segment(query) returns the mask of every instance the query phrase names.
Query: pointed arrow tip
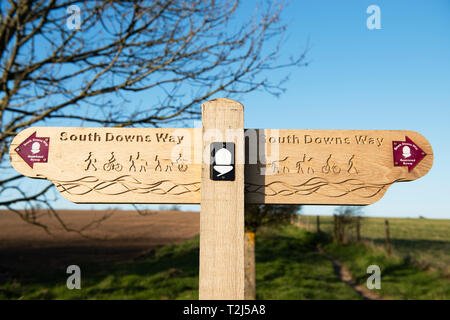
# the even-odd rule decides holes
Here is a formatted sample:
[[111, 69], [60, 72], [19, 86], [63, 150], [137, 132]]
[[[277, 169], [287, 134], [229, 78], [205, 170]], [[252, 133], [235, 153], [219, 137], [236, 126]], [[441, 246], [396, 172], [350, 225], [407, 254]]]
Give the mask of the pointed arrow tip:
[[[405, 136], [405, 141], [393, 141], [394, 162], [394, 166], [404, 166], [408, 167], [408, 172], [411, 172], [423, 159], [427, 154], [411, 139], [407, 136]], [[405, 153], [402, 147], [407, 148]]]
[[405, 136], [406, 140], [406, 142], [411, 144], [417, 147], [417, 156], [416, 160], [413, 165], [409, 166], [408, 167], [408, 172], [411, 172], [423, 159], [427, 154], [423, 151], [423, 149], [419, 146], [407, 136]]
[[[33, 169], [35, 162], [40, 163], [44, 162], [45, 164], [48, 160], [49, 144], [49, 138], [45, 137], [37, 137], [37, 131], [35, 131], [16, 148], [15, 150], [20, 157]], [[28, 145], [33, 142], [37, 142], [37, 149], [32, 146]]]

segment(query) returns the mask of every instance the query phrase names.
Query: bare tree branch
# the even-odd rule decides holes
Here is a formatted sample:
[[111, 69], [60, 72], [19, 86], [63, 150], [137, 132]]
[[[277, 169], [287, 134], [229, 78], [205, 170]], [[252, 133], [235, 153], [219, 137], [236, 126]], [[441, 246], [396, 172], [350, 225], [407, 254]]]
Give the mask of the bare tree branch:
[[[276, 81], [270, 75], [271, 71], [304, 66], [307, 48], [290, 59], [284, 59], [281, 48], [287, 26], [282, 23], [280, 18], [284, 8], [283, 1], [260, 1], [253, 14], [245, 19], [239, 18], [240, 0], [195, 0], [191, 1], [171, 0], [148, 1], [144, 0], [37, 0], [12, 0], [0, 2], [0, 155], [2, 178], [0, 182], [0, 206], [17, 209], [25, 203], [43, 203], [52, 210], [46, 194], [52, 189], [49, 185], [30, 195], [23, 192], [23, 180], [16, 176], [7, 164], [9, 144], [18, 132], [32, 125], [45, 125], [50, 121], [61, 121], [62, 125], [85, 125], [125, 127], [132, 126], [154, 127], [198, 119], [201, 103], [218, 96], [234, 97], [260, 89], [276, 96], [284, 92], [282, 85], [287, 75]], [[74, 18], [67, 10], [73, 4], [80, 9], [80, 28], [70, 28], [66, 22]], [[137, 100], [144, 101], [136, 106]]]

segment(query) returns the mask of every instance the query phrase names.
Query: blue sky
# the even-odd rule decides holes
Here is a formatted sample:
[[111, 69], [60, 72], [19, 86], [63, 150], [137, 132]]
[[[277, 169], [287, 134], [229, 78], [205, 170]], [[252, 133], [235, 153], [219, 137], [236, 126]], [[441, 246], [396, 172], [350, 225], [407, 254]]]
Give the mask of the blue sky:
[[[447, 201], [450, 194], [450, 135], [448, 131], [450, 116], [450, 0], [420, 1], [320, 1], [293, 1], [288, 4], [282, 19], [289, 23], [286, 41], [281, 53], [285, 56], [297, 53], [304, 49], [309, 39], [308, 66], [290, 70], [290, 81], [285, 84], [287, 92], [278, 98], [263, 92], [256, 92], [242, 96], [239, 100], [245, 107], [245, 127], [251, 128], [318, 129], [358, 129], [413, 130], [423, 134], [430, 142], [434, 151], [434, 165], [429, 174], [417, 181], [393, 185], [379, 202], [364, 208], [367, 216], [409, 217], [450, 218], [450, 209]], [[369, 15], [365, 12], [369, 5], [378, 5], [381, 12], [381, 30], [369, 30], [365, 24]], [[331, 214], [334, 207], [320, 206], [304, 206], [303, 212], [309, 214]], [[92, 205], [74, 205], [59, 196], [56, 207], [87, 209], [105, 207]], [[242, 13], [243, 18], [254, 10], [253, 1], [246, 1]], [[183, 206], [183, 209], [198, 210], [199, 206]], [[283, 77], [286, 71], [281, 71], [273, 77]], [[124, 210], [132, 206], [123, 206]]]
[[[450, 136], [449, 132], [450, 114], [450, 1], [292, 1], [285, 12], [284, 18], [291, 22], [286, 45], [283, 50], [290, 52], [302, 49], [309, 38], [310, 50], [308, 54], [309, 66], [292, 71], [286, 93], [278, 99], [257, 93], [247, 95], [241, 100], [245, 108], [245, 127], [300, 129], [358, 129], [413, 130], [423, 134], [431, 143], [434, 153], [434, 166], [426, 176], [416, 181], [393, 185], [379, 202], [365, 208], [366, 215], [377, 216], [450, 218], [448, 199], [450, 195]], [[378, 5], [381, 13], [381, 30], [369, 30], [365, 24], [369, 16], [366, 12], [367, 7], [373, 4]], [[302, 212], [309, 213], [331, 214], [333, 208], [324, 206], [305, 206]]]

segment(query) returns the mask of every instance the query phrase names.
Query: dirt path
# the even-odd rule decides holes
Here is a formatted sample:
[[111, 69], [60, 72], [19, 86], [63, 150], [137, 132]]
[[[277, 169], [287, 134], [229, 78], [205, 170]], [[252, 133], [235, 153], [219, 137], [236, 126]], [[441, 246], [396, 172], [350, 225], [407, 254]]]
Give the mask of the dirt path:
[[343, 266], [341, 262], [326, 254], [322, 248], [319, 245], [317, 248], [319, 252], [332, 262], [334, 269], [335, 274], [340, 278], [342, 282], [343, 282], [353, 289], [357, 293], [358, 293], [361, 298], [365, 300], [389, 300], [384, 297], [381, 297], [373, 291], [363, 286], [356, 283], [347, 268]]

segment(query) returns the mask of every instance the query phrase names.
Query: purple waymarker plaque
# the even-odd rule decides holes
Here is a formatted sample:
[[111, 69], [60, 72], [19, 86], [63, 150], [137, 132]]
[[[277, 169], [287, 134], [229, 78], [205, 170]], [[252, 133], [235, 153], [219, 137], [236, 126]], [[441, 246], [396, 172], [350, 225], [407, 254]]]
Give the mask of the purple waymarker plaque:
[[46, 137], [36, 137], [36, 132], [35, 132], [19, 145], [15, 150], [26, 163], [32, 168], [33, 168], [34, 163], [48, 163], [49, 143], [50, 138]]
[[410, 139], [405, 135], [405, 141], [393, 141], [393, 150], [394, 166], [404, 166], [408, 167], [408, 172], [412, 171], [417, 164], [426, 156], [426, 153], [419, 147]]

